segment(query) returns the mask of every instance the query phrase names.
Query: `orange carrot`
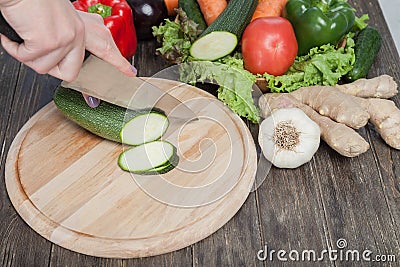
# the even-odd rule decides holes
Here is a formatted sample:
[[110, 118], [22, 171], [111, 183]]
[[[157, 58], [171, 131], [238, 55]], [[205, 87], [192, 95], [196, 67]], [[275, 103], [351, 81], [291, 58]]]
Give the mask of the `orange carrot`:
[[253, 15], [252, 20], [252, 21], [257, 18], [262, 17], [281, 16], [284, 8], [288, 0], [259, 0], [259, 2]]
[[175, 10], [173, 9], [178, 8], [178, 0], [164, 0], [164, 2], [168, 12], [168, 15], [172, 16], [172, 15], [176, 14]]
[[209, 25], [222, 13], [222, 11], [226, 8], [227, 4], [227, 0], [197, 0], [204, 18], [208, 26]]

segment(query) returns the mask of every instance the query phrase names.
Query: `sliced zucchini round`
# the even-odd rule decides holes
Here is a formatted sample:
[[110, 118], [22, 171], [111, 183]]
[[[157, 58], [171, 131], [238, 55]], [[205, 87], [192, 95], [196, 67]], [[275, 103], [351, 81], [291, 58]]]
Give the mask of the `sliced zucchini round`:
[[122, 143], [135, 146], [145, 143], [151, 142], [160, 139], [161, 137], [166, 131], [169, 125], [169, 121], [167, 117], [163, 114], [156, 112], [150, 112], [135, 116], [125, 123], [120, 133], [120, 136]]
[[135, 173], [144, 174], [149, 173], [147, 174], [159, 173], [167, 169], [169, 170], [176, 165], [176, 160], [177, 156], [176, 149], [172, 144], [166, 141], [154, 141], [137, 146], [124, 151], [119, 157], [118, 162], [119, 165], [123, 170]]
[[200, 60], [204, 60], [213, 61], [228, 55], [233, 52], [236, 47], [238, 43], [238, 39], [236, 35], [232, 33], [225, 31], [214, 31], [196, 40], [192, 45], [190, 49], [190, 53], [193, 58]]

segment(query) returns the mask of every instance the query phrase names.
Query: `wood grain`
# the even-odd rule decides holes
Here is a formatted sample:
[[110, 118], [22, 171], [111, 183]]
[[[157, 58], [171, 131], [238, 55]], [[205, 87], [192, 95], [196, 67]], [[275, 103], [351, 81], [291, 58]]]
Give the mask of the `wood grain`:
[[0, 141], [2, 145], [1, 154], [1, 162], [0, 169], [3, 182], [0, 182], [0, 257], [0, 266], [45, 266], [49, 264], [49, 258], [51, 246], [50, 242], [42, 238], [28, 227], [24, 221], [18, 216], [9, 199], [6, 190], [4, 180], [4, 171], [6, 156], [12, 141], [19, 130], [24, 124], [41, 106], [43, 102], [46, 103], [51, 99], [52, 92], [49, 90], [38, 90], [38, 88], [43, 88], [57, 82], [56, 80], [44, 75], [38, 75], [18, 62], [13, 59], [2, 50], [0, 50], [1, 58], [0, 62], [2, 73], [0, 87], [1, 130]]
[[[371, 125], [360, 132], [372, 145], [371, 150], [364, 155], [354, 159], [348, 159], [340, 157], [326, 145], [322, 144], [314, 160], [297, 171], [289, 171], [272, 169], [265, 181], [257, 191], [250, 194], [246, 202], [234, 217], [222, 228], [204, 240], [181, 250], [159, 256], [125, 260], [93, 257], [73, 252], [51, 243], [37, 234], [18, 216], [7, 195], [4, 183], [0, 183], [0, 266], [192, 266], [241, 266], [246, 265], [282, 266], [282, 262], [260, 262], [255, 258], [257, 251], [267, 244], [274, 249], [312, 249], [321, 250], [334, 245], [338, 238], [346, 238], [350, 248], [369, 248], [376, 253], [397, 255], [397, 263], [345, 262], [319, 262], [317, 266], [398, 266], [400, 258], [399, 238], [400, 234], [400, 153], [386, 146]], [[5, 159], [12, 141], [19, 130], [32, 115], [51, 100], [51, 93], [57, 81], [34, 73], [3, 53], [0, 62], [2, 73], [0, 80], [0, 113], [1, 175], [3, 180]], [[382, 48], [370, 72], [370, 77], [385, 73], [394, 77], [396, 81], [400, 81], [400, 60], [377, 0], [356, 1], [349, 0], [350, 4], [356, 8], [358, 15], [368, 13], [370, 17], [369, 23], [380, 31], [383, 41]], [[140, 76], [151, 76], [168, 65], [153, 52], [157, 46], [154, 41], [139, 42], [135, 63]], [[289, 266], [311, 266], [309, 262], [284, 263]], [[257, 137], [257, 127], [250, 125], [253, 136]], [[394, 100], [399, 107], [399, 97], [395, 96]]]
[[[9, 195], [16, 209], [28, 224], [40, 234], [54, 243], [78, 252], [96, 256], [123, 258], [138, 257], [156, 255], [183, 248], [208, 236], [227, 222], [241, 206], [246, 199], [253, 180], [256, 168], [255, 160], [256, 156], [254, 143], [246, 126], [237, 116], [210, 95], [196, 88], [175, 82], [158, 80], [157, 85], [168, 90], [173, 87], [171, 94], [185, 102], [198, 114], [199, 120], [190, 124], [179, 131], [169, 133], [167, 140], [175, 144], [180, 152], [180, 162], [174, 170], [162, 176], [168, 183], [163, 182], [156, 176], [139, 178], [121, 170], [115, 163], [124, 146], [94, 136], [62, 116], [52, 102], [39, 111], [21, 130], [11, 147], [6, 166], [6, 184]], [[199, 157], [206, 157], [215, 145], [215, 158], [204, 170], [185, 169], [185, 161], [192, 161]], [[197, 153], [203, 140], [213, 139], [214, 145], [203, 149], [202, 154]], [[171, 188], [170, 184], [175, 184], [177, 188]], [[173, 200], [185, 201], [177, 204]], [[164, 198], [172, 194], [173, 198]]]
[[[272, 249], [296, 250], [312, 249], [319, 251], [330, 248], [335, 249], [337, 240], [344, 238], [348, 244], [347, 248], [361, 251], [368, 249], [376, 253], [400, 255], [399, 236], [399, 176], [394, 176], [392, 168], [396, 169], [399, 162], [392, 158], [398, 159], [399, 152], [388, 147], [382, 140], [371, 124], [359, 132], [372, 144], [372, 149], [356, 158], [350, 159], [338, 156], [324, 142], [310, 163], [296, 170], [289, 172], [282, 170], [272, 169], [266, 180], [258, 190], [259, 194], [262, 233], [266, 236], [265, 243]], [[398, 56], [386, 25], [383, 20], [381, 10], [371, 6], [376, 6], [377, 1], [351, 1], [359, 14], [368, 13], [371, 18], [369, 24], [377, 28], [384, 37], [382, 47], [368, 77], [374, 77], [381, 74], [388, 74], [394, 77], [396, 81], [400, 81], [399, 69]], [[322, 266], [359, 266], [360, 262], [350, 261], [338, 261], [332, 262], [325, 260]], [[295, 266], [309, 266], [309, 262], [297, 262]], [[375, 266], [376, 263], [363, 262], [361, 266]], [[393, 100], [400, 106], [397, 95]], [[396, 263], [385, 263], [389, 266], [396, 266]]]

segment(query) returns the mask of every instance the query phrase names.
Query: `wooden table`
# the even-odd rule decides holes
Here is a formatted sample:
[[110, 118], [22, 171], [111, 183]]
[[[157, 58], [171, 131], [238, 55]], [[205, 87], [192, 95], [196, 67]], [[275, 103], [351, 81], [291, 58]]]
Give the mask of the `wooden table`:
[[[400, 266], [400, 152], [390, 148], [383, 142], [376, 131], [369, 125], [359, 132], [371, 145], [371, 149], [366, 153], [352, 159], [341, 157], [323, 142], [311, 162], [295, 170], [284, 170], [272, 168], [263, 184], [256, 191], [251, 193], [239, 212], [222, 228], [206, 239], [176, 252], [148, 258], [123, 260], [92, 257], [69, 251], [51, 243], [37, 234], [19, 217], [8, 198], [4, 182], [4, 165], [9, 148], [18, 131], [31, 116], [52, 99], [52, 94], [59, 81], [46, 75], [39, 75], [13, 59], [1, 49], [0, 54], [0, 142], [1, 146], [0, 219], [0, 266], [244, 266], [281, 265], [276, 251], [272, 262], [268, 259], [261, 261], [256, 256], [260, 250], [267, 248], [267, 252], [282, 250], [288, 252], [284, 256], [294, 265], [310, 266], [310, 262], [290, 261], [289, 252], [295, 250], [301, 253], [305, 250], [313, 250], [320, 254], [329, 248], [336, 249], [338, 240], [345, 239], [348, 250], [357, 250], [361, 253], [366, 250], [372, 251], [371, 258], [375, 255], [395, 255], [397, 262], [387, 263], [344, 261], [329, 261], [327, 253], [324, 261], [318, 262], [318, 266], [344, 266], [353, 265], [362, 266]], [[350, 3], [358, 10], [358, 14], [368, 13], [370, 17], [369, 23], [380, 31], [383, 37], [383, 46], [370, 74], [371, 77], [381, 74], [390, 74], [400, 83], [400, 67], [399, 58], [377, 0], [359, 1], [351, 0]], [[162, 59], [154, 55], [156, 44], [152, 41], [140, 43], [135, 61], [140, 76], [150, 76], [166, 66]], [[250, 124], [251, 132], [256, 136], [258, 128]], [[400, 98], [396, 96], [393, 101], [400, 107]], [[262, 252], [259, 256], [269, 256]], [[387, 261], [394, 259], [387, 257]]]

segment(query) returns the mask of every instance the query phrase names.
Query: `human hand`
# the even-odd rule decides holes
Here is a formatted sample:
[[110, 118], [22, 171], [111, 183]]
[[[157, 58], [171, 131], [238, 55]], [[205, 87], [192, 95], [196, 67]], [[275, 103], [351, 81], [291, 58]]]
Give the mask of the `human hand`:
[[112, 38], [111, 34], [104, 24], [102, 19], [99, 15], [76, 11], [70, 2], [66, 0], [0, 0], [0, 7], [4, 17], [25, 42], [21, 44], [10, 41], [6, 36], [1, 36], [1, 40], [3, 47], [10, 55], [39, 73], [47, 73], [53, 76], [66, 81], [71, 81], [76, 78], [82, 63], [84, 56], [85, 49], [95, 55], [112, 64], [122, 72], [130, 76], [135, 75], [132, 71], [130, 64], [120, 53]]
[[[4, 17], [25, 42], [21, 44], [10, 41], [6, 36], [1, 36], [1, 41], [4, 49], [12, 56], [39, 73], [47, 73], [62, 80], [71, 81], [75, 79], [83, 61], [85, 49], [113, 65], [128, 76], [132, 76], [136, 74], [135, 70], [125, 58], [123, 58], [113, 40], [110, 32], [104, 25], [103, 20], [99, 15], [76, 11], [70, 2], [65, 0], [0, 0], [0, 7]], [[86, 96], [85, 99], [89, 105], [95, 106], [97, 102]]]
[[65, 0], [11, 0], [7, 1], [0, 1], [1, 11], [4, 17], [24, 41], [22, 44], [14, 43], [4, 36], [1, 36], [1, 41], [4, 49], [12, 56], [33, 69], [39, 73], [47, 73], [55, 77], [65, 80], [73, 80], [76, 76], [83, 60], [85, 47], [85, 27], [82, 20], [74, 9], [71, 3]]

